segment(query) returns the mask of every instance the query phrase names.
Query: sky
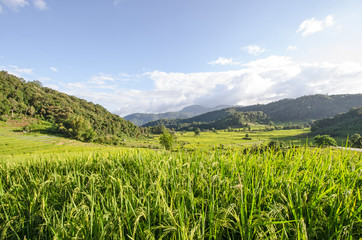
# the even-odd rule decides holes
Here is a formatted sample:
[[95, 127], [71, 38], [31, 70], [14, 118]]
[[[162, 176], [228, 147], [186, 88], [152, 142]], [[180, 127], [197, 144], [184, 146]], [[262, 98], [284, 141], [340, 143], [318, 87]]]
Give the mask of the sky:
[[156, 113], [181, 110], [185, 106], [199, 104], [208, 107], [220, 105], [248, 105], [313, 94], [327, 94], [362, 93], [362, 0], [305, 0], [301, 1], [277, 0], [81, 0], [0, 0], [0, 70], [5, 70], [28, 81], [38, 80], [45, 86], [100, 104], [112, 112], [124, 116], [135, 112]]

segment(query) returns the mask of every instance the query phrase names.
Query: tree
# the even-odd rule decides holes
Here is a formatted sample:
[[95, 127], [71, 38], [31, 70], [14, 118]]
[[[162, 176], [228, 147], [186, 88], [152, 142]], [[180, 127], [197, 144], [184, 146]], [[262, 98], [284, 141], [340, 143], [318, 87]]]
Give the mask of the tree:
[[352, 147], [358, 148], [362, 148], [362, 138], [360, 134], [354, 133], [356, 134], [353, 134], [350, 138], [350, 142]]
[[173, 146], [175, 140], [173, 135], [171, 133], [170, 134], [168, 130], [164, 130], [160, 137], [159, 136], [159, 140], [160, 144], [166, 148], [166, 150], [171, 150]]
[[319, 147], [330, 146], [337, 146], [336, 140], [330, 136], [328, 135], [318, 135], [314, 137], [315, 144]]
[[73, 137], [81, 141], [90, 142], [91, 142], [95, 139], [97, 135], [95, 131], [93, 130], [92, 126], [89, 121], [82, 116], [76, 116], [71, 118], [64, 122], [65, 132], [68, 136]]
[[201, 135], [200, 134], [201, 131], [200, 128], [195, 128], [194, 130], [195, 136]]

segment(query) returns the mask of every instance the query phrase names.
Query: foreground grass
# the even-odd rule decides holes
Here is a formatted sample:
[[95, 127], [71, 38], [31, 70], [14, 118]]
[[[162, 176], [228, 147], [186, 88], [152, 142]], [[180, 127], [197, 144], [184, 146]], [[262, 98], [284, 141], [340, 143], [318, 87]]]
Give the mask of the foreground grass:
[[0, 239], [7, 239], [266, 239], [359, 239], [362, 231], [362, 200], [361, 196], [362, 174], [362, 155], [353, 152], [338, 150], [293, 149], [286, 152], [266, 152], [262, 154], [242, 154], [238, 151], [220, 152], [175, 153], [134, 150], [125, 150], [108, 154], [97, 152], [90, 155], [40, 155], [35, 159], [0, 160]]

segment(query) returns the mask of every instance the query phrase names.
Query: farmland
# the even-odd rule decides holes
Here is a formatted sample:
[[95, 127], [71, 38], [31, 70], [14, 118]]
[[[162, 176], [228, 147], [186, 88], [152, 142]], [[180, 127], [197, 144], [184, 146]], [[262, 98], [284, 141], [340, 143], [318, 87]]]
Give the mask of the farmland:
[[[214, 149], [222, 145], [226, 148], [238, 149], [242, 149], [262, 144], [267, 144], [270, 140], [285, 141], [288, 145], [292, 144], [299, 145], [306, 143], [308, 139], [307, 133], [309, 133], [309, 129], [284, 130], [268, 131], [264, 131], [265, 126], [261, 125], [255, 125], [248, 131], [239, 131], [235, 132], [219, 131], [215, 133], [211, 131], [203, 132], [197, 137], [193, 132], [177, 132], [176, 135], [178, 148], [189, 150], [201, 149], [206, 150]], [[3, 123], [0, 129], [0, 155], [15, 155], [38, 153], [79, 152], [105, 150], [114, 150], [121, 147], [116, 147], [109, 145], [104, 145], [92, 143], [86, 143], [66, 138], [53, 135], [49, 135], [38, 133], [23, 133], [20, 127], [15, 126]], [[147, 137], [140, 137], [139, 139], [131, 138], [124, 139], [124, 147], [139, 148], [150, 148], [157, 149], [162, 148], [158, 140], [159, 135], [150, 135]], [[250, 140], [244, 139], [247, 133]]]
[[[269, 151], [261, 153], [242, 153], [241, 147], [254, 139], [261, 142], [274, 138], [298, 142], [297, 137], [306, 133], [308, 129], [269, 132], [255, 131], [257, 127], [248, 133], [252, 140], [238, 140], [247, 133], [241, 132], [206, 132], [197, 137], [192, 133], [177, 133], [178, 141], [188, 142], [183, 148], [199, 148], [193, 152], [185, 151], [171, 152], [160, 149], [156, 150], [146, 149], [148, 145], [157, 146], [157, 135], [147, 139], [127, 140], [125, 145], [134, 148], [88, 144], [52, 136], [14, 132], [14, 128], [2, 128], [0, 166], [0, 226], [2, 239], [198, 239], [358, 239], [362, 230], [362, 199], [361, 195], [362, 167], [362, 154], [353, 152], [309, 147], [293, 148], [279, 152]], [[211, 150], [211, 146], [219, 145], [223, 142], [230, 148]], [[228, 136], [229, 142], [224, 141]]]

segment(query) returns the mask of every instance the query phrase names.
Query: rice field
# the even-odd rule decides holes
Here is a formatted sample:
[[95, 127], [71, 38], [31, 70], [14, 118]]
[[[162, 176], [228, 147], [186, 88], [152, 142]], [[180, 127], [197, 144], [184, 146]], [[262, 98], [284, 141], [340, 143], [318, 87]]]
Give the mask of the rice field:
[[360, 239], [362, 235], [362, 154], [342, 150], [318, 149], [305, 147], [281, 152], [268, 151], [261, 154], [244, 154], [240, 151], [205, 151], [172, 153], [163, 151], [128, 149], [119, 149], [115, 151], [96, 151], [92, 153], [46, 154], [25, 156], [14, 159], [9, 158], [0, 160], [0, 239], [7, 239]]
[[[192, 150], [193, 149], [199, 149], [208, 150], [218, 148], [221, 146], [224, 148], [230, 148], [238, 150], [253, 147], [251, 146], [267, 145], [271, 140], [285, 142], [288, 146], [292, 144], [297, 145], [305, 145], [306, 143], [311, 144], [313, 143], [313, 139], [309, 140], [307, 135], [310, 131], [310, 128], [286, 130], [264, 131], [263, 130], [266, 126], [253, 126], [252, 131], [245, 131], [231, 132], [220, 130], [215, 133], [211, 131], [205, 132], [201, 132], [200, 136], [195, 136], [194, 132], [175, 133], [179, 143], [184, 143], [183, 148]], [[248, 139], [244, 139], [247, 134]]]
[[23, 133], [19, 128], [9, 127], [0, 127], [0, 158], [8, 156], [39, 154], [52, 153], [77, 152], [81, 151], [98, 150], [106, 149], [107, 147], [101, 145], [85, 143], [61, 137], [58, 136], [34, 133], [28, 134]]

